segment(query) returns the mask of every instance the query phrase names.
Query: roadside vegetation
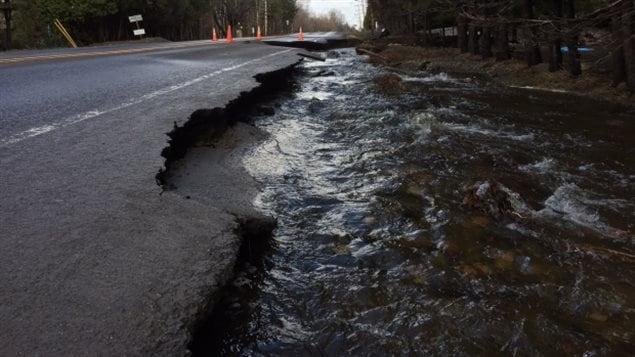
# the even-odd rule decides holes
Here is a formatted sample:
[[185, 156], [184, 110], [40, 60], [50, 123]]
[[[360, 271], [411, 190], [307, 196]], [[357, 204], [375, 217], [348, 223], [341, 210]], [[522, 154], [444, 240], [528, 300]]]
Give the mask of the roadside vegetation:
[[[471, 62], [466, 66], [477, 72], [487, 72], [492, 67], [499, 68], [491, 74], [501, 75], [502, 67], [493, 63], [513, 63], [513, 69], [532, 69], [525, 71], [528, 77], [535, 76], [538, 82], [566, 77], [586, 84], [578, 86], [579, 91], [585, 91], [598, 85], [616, 88], [622, 92], [635, 92], [635, 0], [468, 0], [458, 1], [442, 0], [369, 0], [365, 28], [376, 30], [385, 28], [391, 36], [367, 43], [363, 48], [377, 54], [387, 48], [388, 44], [398, 44], [409, 46], [457, 48], [449, 51], [429, 51], [437, 67], [443, 67], [444, 62], [457, 69], [459, 62]], [[412, 49], [403, 49], [404, 58], [399, 58], [399, 52], [393, 47], [390, 55], [392, 63], [400, 63], [406, 60], [412, 60]], [[419, 51], [419, 59], [425, 63], [425, 55]], [[488, 64], [475, 65], [476, 59]], [[383, 58], [375, 55], [375, 60]]]
[[[220, 36], [225, 36], [228, 25], [232, 25], [234, 36], [252, 36], [259, 25], [264, 35], [272, 35], [296, 32], [301, 25], [307, 31], [346, 29], [345, 21], [342, 15], [336, 12], [321, 16], [314, 16], [301, 7], [297, 0], [38, 0], [5, 0], [4, 7], [11, 6], [10, 19], [0, 16], [0, 48], [9, 49], [37, 48], [67, 46], [66, 42], [53, 23], [57, 19], [64, 25], [70, 34], [79, 45], [130, 40], [135, 39], [133, 31], [137, 26], [129, 21], [129, 16], [141, 14], [144, 20], [138, 24], [147, 31], [145, 37], [158, 37], [174, 41], [208, 39], [214, 27]], [[10, 25], [10, 37], [6, 28], [7, 21]]]

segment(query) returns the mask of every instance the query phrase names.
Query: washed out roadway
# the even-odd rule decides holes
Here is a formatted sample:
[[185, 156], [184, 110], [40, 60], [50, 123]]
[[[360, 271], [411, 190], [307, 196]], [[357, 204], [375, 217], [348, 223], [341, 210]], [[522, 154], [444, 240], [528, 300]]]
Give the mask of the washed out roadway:
[[0, 64], [0, 356], [141, 355], [183, 355], [186, 351], [191, 323], [202, 310], [211, 293], [230, 276], [239, 243], [235, 235], [235, 207], [251, 201], [254, 184], [231, 164], [227, 164], [218, 183], [229, 200], [189, 199], [175, 191], [164, 191], [155, 183], [155, 175], [165, 162], [160, 154], [175, 123], [183, 124], [195, 109], [219, 107], [258, 85], [253, 75], [283, 68], [299, 62], [298, 50], [251, 43], [205, 45], [200, 42], [186, 48], [166, 48], [126, 54], [36, 60], [6, 61]]

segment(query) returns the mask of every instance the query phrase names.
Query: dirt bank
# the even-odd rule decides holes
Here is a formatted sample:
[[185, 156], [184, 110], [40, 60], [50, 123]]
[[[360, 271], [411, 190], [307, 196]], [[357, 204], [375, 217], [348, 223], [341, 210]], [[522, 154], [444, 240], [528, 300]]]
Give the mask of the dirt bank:
[[622, 83], [615, 88], [611, 86], [611, 81], [606, 74], [596, 73], [590, 69], [590, 64], [583, 64], [583, 74], [574, 78], [566, 71], [548, 72], [548, 64], [544, 63], [530, 68], [522, 61], [514, 59], [498, 62], [494, 59], [484, 59], [480, 56], [475, 56], [468, 53], [464, 54], [455, 48], [425, 48], [410, 44], [400, 44], [383, 40], [383, 43], [373, 42], [367, 42], [358, 47], [360, 53], [373, 52], [370, 56], [370, 61], [380, 65], [386, 65], [407, 73], [414, 73], [418, 71], [444, 72], [485, 76], [493, 81], [506, 86], [525, 87], [554, 91], [567, 92], [574, 94], [631, 106], [635, 105], [635, 99]]

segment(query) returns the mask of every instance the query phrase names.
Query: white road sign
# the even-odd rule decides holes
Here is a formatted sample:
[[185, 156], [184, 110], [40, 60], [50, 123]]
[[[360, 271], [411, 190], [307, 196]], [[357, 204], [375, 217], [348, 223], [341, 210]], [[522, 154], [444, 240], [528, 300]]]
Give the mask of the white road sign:
[[137, 36], [141, 36], [146, 34], [145, 29], [135, 29], [137, 30], [133, 30], [134, 35]]
[[130, 23], [136, 22], [143, 21], [142, 15], [135, 15], [133, 16], [129, 16], [129, 19]]

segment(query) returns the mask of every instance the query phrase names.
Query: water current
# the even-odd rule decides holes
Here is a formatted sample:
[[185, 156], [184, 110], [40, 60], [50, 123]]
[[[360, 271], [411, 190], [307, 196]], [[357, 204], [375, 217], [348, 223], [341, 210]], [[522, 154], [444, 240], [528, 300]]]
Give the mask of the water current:
[[256, 125], [271, 135], [245, 159], [245, 165], [263, 187], [256, 205], [279, 220], [273, 243], [261, 261], [243, 266], [223, 303], [224, 310], [213, 333], [215, 355], [581, 355], [632, 355], [635, 329], [635, 149], [635, 114], [627, 109], [564, 94], [502, 87], [471, 77], [424, 73], [400, 76], [402, 92], [397, 95], [382, 95], [373, 79], [387, 72], [348, 50], [339, 50], [340, 58], [305, 63], [296, 94], [282, 100], [275, 116], [257, 119]]

